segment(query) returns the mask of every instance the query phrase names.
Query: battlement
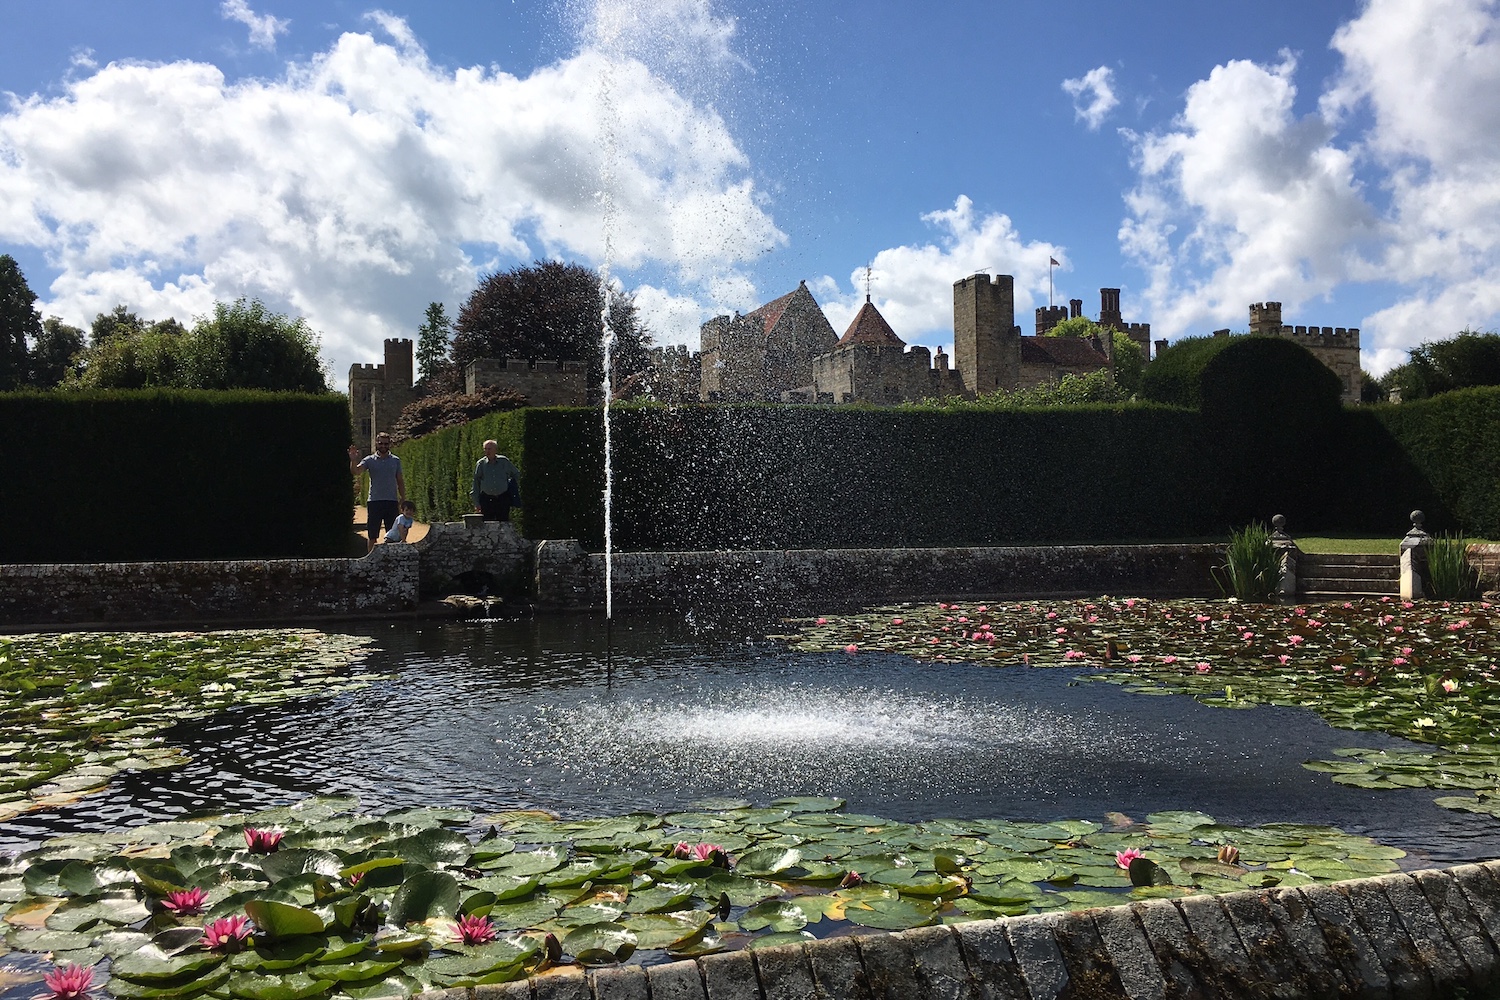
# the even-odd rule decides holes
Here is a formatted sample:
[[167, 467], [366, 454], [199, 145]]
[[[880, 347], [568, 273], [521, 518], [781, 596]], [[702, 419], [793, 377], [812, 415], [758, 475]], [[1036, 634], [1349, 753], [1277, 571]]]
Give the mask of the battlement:
[[351, 366], [349, 376], [351, 379], [358, 378], [379, 378], [383, 372], [384, 368], [384, 364], [364, 364], [356, 363]]
[[384, 344], [390, 346], [400, 347], [404, 345], [411, 345], [412, 343], [411, 339], [407, 338], [388, 338], [384, 340]]
[[1301, 343], [1305, 346], [1326, 348], [1359, 349], [1359, 328], [1287, 326], [1282, 326], [1277, 335]]
[[1035, 332], [1037, 336], [1042, 336], [1056, 327], [1065, 320], [1071, 318], [1069, 308], [1064, 306], [1048, 306], [1035, 308]]

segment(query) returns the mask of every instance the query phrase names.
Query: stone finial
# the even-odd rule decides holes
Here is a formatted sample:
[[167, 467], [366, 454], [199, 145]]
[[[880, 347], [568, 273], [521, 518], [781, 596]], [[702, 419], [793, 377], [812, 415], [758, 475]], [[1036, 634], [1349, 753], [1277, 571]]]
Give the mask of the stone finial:
[[1276, 514], [1271, 520], [1272, 528], [1271, 537], [1274, 542], [1290, 542], [1291, 538], [1286, 531], [1286, 520], [1285, 516], [1281, 514]]
[[1427, 549], [1431, 542], [1431, 536], [1424, 530], [1425, 514], [1420, 510], [1413, 510], [1410, 515], [1412, 526], [1399, 545], [1400, 569], [1400, 594], [1403, 600], [1423, 598], [1426, 589], [1427, 563]]

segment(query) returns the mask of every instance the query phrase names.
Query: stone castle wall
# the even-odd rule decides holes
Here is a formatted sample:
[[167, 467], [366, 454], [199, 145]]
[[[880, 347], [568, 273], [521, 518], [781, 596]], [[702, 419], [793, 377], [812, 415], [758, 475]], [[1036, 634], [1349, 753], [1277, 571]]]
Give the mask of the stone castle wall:
[[465, 391], [471, 395], [481, 386], [514, 390], [524, 395], [532, 406], [585, 406], [587, 394], [586, 374], [582, 362], [573, 361], [539, 360], [514, 359], [476, 359], [465, 368]]
[[857, 344], [838, 348], [813, 360], [813, 390], [817, 400], [838, 403], [866, 402], [878, 405], [893, 405], [908, 401], [962, 395], [964, 390], [962, 378], [959, 372], [948, 367], [947, 356], [939, 350], [935, 363], [931, 348], [917, 345], [905, 350], [896, 347]]

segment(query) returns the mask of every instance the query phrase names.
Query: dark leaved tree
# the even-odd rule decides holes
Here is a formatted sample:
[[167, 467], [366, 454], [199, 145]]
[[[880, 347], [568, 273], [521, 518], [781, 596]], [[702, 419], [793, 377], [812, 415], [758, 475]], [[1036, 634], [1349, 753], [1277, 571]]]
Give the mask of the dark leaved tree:
[[34, 307], [36, 296], [29, 287], [15, 259], [9, 255], [0, 255], [0, 391], [11, 390], [25, 386], [29, 380], [28, 341], [35, 341], [42, 333], [41, 316]]
[[81, 369], [84, 349], [84, 332], [81, 328], [72, 326], [53, 316], [43, 320], [41, 332], [32, 343], [29, 353], [29, 380], [31, 385], [38, 388], [53, 388], [72, 378], [76, 378]]
[[[603, 353], [601, 333], [605, 294], [598, 272], [580, 265], [541, 261], [484, 277], [460, 310], [451, 355], [459, 371], [478, 358], [580, 360], [585, 364], [590, 402], [602, 399]], [[610, 325], [615, 337], [612, 380], [617, 384], [645, 367], [650, 337], [640, 321], [631, 295], [610, 291]]]

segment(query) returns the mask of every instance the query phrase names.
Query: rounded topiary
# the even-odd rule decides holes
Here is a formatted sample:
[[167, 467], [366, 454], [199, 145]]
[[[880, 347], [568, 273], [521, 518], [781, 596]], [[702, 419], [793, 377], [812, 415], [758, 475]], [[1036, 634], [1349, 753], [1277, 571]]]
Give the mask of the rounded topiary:
[[1145, 367], [1138, 394], [1144, 400], [1197, 409], [1201, 406], [1201, 378], [1205, 366], [1220, 353], [1242, 337], [1217, 336], [1186, 337], [1170, 345]]
[[1199, 406], [1206, 417], [1237, 422], [1270, 418], [1279, 424], [1296, 425], [1309, 420], [1319, 424], [1340, 411], [1342, 386], [1338, 377], [1303, 346], [1284, 338], [1263, 336], [1220, 338], [1229, 342], [1208, 359], [1199, 376]]

